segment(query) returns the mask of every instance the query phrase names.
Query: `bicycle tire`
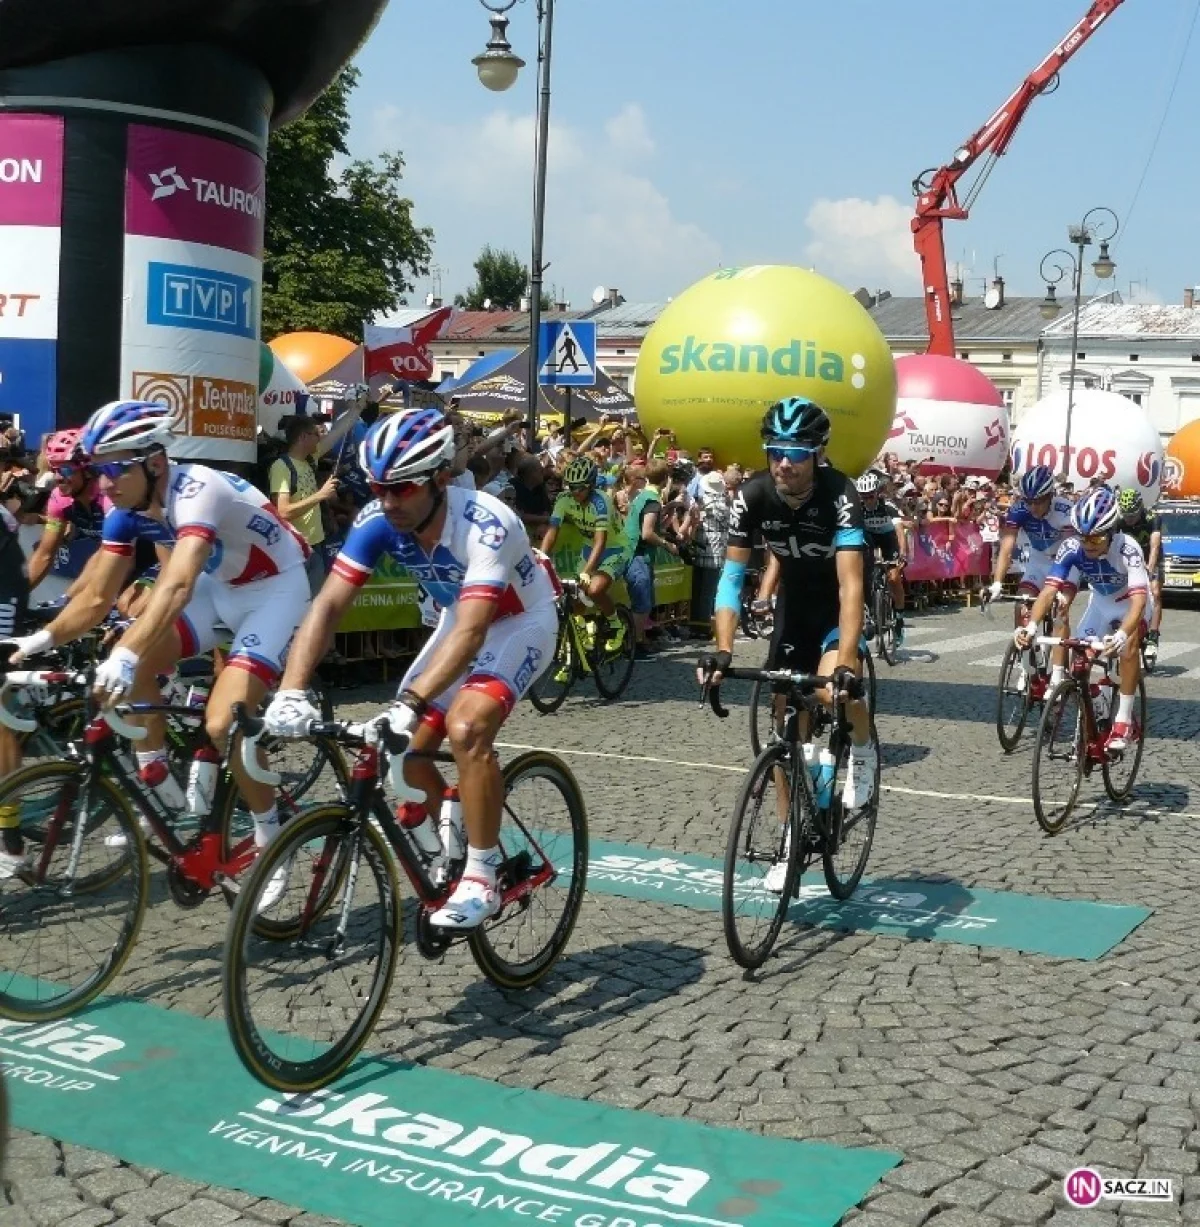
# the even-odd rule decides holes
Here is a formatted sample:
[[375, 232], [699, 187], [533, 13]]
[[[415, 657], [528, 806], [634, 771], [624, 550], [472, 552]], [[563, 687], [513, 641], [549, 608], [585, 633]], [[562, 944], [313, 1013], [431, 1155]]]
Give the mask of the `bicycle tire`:
[[894, 613], [893, 614], [891, 593], [885, 584], [877, 589], [875, 596], [875, 617], [877, 640], [881, 656], [889, 666], [895, 666], [897, 659]]
[[[602, 698], [610, 701], [618, 699], [628, 685], [634, 670], [636, 651], [636, 635], [631, 612], [625, 606], [616, 606], [616, 616], [624, 626], [624, 639], [619, 654], [612, 656], [605, 654], [602, 658], [598, 635], [590, 654], [594, 678], [598, 691]], [[601, 665], [615, 662], [622, 662], [618, 676], [620, 681], [614, 681], [604, 678]]]
[[[558, 631], [554, 653], [549, 665], [529, 687], [529, 699], [537, 711], [545, 715], [552, 714], [559, 709], [572, 688], [575, 679], [574, 650], [569, 618], [560, 612]], [[565, 669], [566, 681], [558, 681], [556, 675]]]
[[[870, 721], [870, 738], [877, 751], [874, 787], [871, 801], [855, 816], [855, 825], [866, 823], [865, 838], [853, 868], [848, 876], [840, 875], [835, 865], [835, 856], [842, 846], [843, 826], [846, 817], [841, 800], [841, 787], [851, 750], [849, 737], [843, 738], [836, 758], [832, 800], [829, 812], [832, 828], [822, 839], [822, 867], [827, 888], [834, 898], [843, 901], [850, 898], [857, 888], [865, 871], [873, 844], [881, 795], [881, 774], [882, 756], [873, 715]], [[830, 846], [830, 839], [837, 842], [837, 847]]]
[[1081, 700], [1081, 693], [1077, 682], [1068, 677], [1056, 685], [1046, 700], [1039, 726], [1033, 761], [1032, 782], [1033, 805], [1038, 823], [1047, 834], [1057, 834], [1067, 822], [1077, 801], [1083, 774], [1086, 747], [1082, 724], [1082, 706], [1080, 702], [1075, 732], [1075, 759], [1074, 778], [1067, 801], [1060, 817], [1052, 814], [1049, 806], [1043, 803], [1041, 783], [1043, 752], [1050, 758], [1048, 746], [1058, 725], [1058, 712], [1073, 696], [1077, 703]]
[[1006, 754], [1012, 753], [1019, 743], [1030, 712], [1029, 681], [1027, 677], [1019, 714], [1015, 724], [1010, 725], [1006, 718], [1006, 697], [1018, 692], [1010, 691], [1006, 684], [1016, 666], [1022, 666], [1024, 653], [1014, 643], [1010, 643], [1004, 655], [1001, 666], [997, 694], [996, 725], [999, 743]]
[[[759, 755], [746, 778], [738, 799], [726, 845], [722, 887], [722, 920], [727, 946], [734, 961], [747, 970], [756, 970], [769, 958], [788, 912], [799, 874], [800, 842], [796, 819], [797, 805], [794, 801], [789, 804], [788, 823], [788, 865], [783, 888], [774, 901], [774, 909], [764, 934], [756, 944], [745, 941], [738, 929], [737, 912], [739, 889], [742, 884], [738, 870], [743, 829], [748, 815], [752, 825], [767, 779], [779, 768], [790, 778], [793, 767], [793, 750], [790, 744], [778, 743], [768, 747]], [[747, 890], [769, 902], [772, 895], [761, 886]]]
[[[147, 905], [149, 885], [148, 855], [139, 824], [130, 805], [112, 778], [96, 775], [86, 786], [103, 797], [108, 811], [103, 820], [84, 832], [84, 842], [100, 838], [98, 833], [115, 825], [126, 841], [107, 871], [94, 873], [75, 882], [70, 896], [59, 896], [59, 900], [96, 900], [102, 891], [128, 873], [132, 891], [130, 908], [117, 928], [116, 940], [93, 974], [78, 985], [51, 998], [13, 992], [13, 982], [0, 973], [0, 1017], [19, 1022], [49, 1021], [67, 1016], [98, 997], [120, 973], [137, 940]], [[83, 769], [77, 761], [47, 760], [19, 769], [0, 782], [0, 803], [41, 783], [60, 781], [51, 794], [61, 796], [78, 781]], [[21, 877], [13, 876], [0, 883], [0, 900], [16, 898], [17, 889], [29, 886]], [[6, 938], [16, 909], [9, 903], [0, 902], [1, 930]], [[39, 979], [29, 982], [41, 987], [54, 981]], [[57, 849], [68, 850], [66, 838], [57, 843]], [[73, 949], [83, 949], [85, 944], [77, 941]], [[40, 842], [44, 844], [46, 836], [44, 826]], [[0, 948], [8, 948], [7, 939]]]
[[864, 648], [860, 646], [859, 657], [862, 667], [862, 671], [867, 680], [867, 688], [868, 706], [873, 715], [877, 710], [877, 684], [876, 671], [873, 656], [868, 646]]
[[[539, 983], [549, 973], [567, 945], [582, 907], [586, 884], [589, 849], [585, 800], [575, 777], [561, 760], [548, 751], [531, 751], [511, 760], [503, 770], [506, 815], [515, 819], [516, 834], [506, 835], [503, 821], [499, 841], [506, 854], [506, 865], [520, 864], [522, 855], [528, 856], [527, 850], [518, 846], [518, 840], [538, 846], [548, 842], [550, 833], [512, 814], [507, 799], [523, 779], [539, 778], [551, 781], [566, 802], [573, 845], [569, 860], [571, 868], [562, 914], [550, 936], [536, 952], [516, 963], [499, 953], [494, 938], [513, 918], [514, 907], [521, 916], [527, 915], [540, 893], [552, 887], [553, 880], [535, 888], [531, 893], [470, 933], [468, 945], [477, 965], [491, 982], [505, 989], [524, 989]], [[550, 851], [547, 858], [561, 870], [568, 858]], [[540, 866], [523, 864], [521, 872], [536, 873]]]
[[[769, 728], [773, 717], [774, 696], [769, 683], [765, 683], [760, 679], [753, 683], [749, 705], [749, 727], [750, 743], [753, 755], [756, 760], [769, 742], [763, 740], [763, 728]], [[765, 724], [759, 725], [763, 711], [767, 712]]]
[[[222, 957], [222, 983], [227, 1027], [234, 1049], [246, 1070], [265, 1084], [283, 1092], [310, 1092], [331, 1083], [353, 1062], [368, 1039], [388, 998], [402, 938], [402, 912], [393, 856], [385, 840], [370, 821], [359, 822], [349, 806], [332, 804], [317, 807], [292, 821], [258, 858], [232, 910]], [[332, 853], [339, 866], [332, 876], [344, 881], [348, 874], [348, 855], [357, 842], [362, 858], [356, 880], [365, 866], [380, 888], [380, 937], [364, 1007], [340, 1039], [303, 1060], [279, 1055], [272, 1046], [289, 1038], [278, 1033], [278, 1012], [271, 1014], [271, 1027], [258, 1027], [248, 1000], [246, 946], [258, 928], [258, 900], [278, 868], [296, 855], [302, 845], [316, 839], [333, 840]], [[302, 1044], [313, 1045], [317, 1042], [306, 1038]]]
[[[1147, 719], [1148, 711], [1144, 677], [1139, 675], [1135, 701], [1135, 720], [1141, 731], [1137, 741], [1132, 763], [1127, 780], [1123, 786], [1117, 785], [1115, 768], [1119, 761], [1123, 766], [1125, 759], [1110, 761], [1107, 756], [1102, 765], [1102, 777], [1106, 793], [1114, 802], [1123, 803], [1129, 799], [1135, 786], [1143, 755], [1147, 728]], [[1130, 753], [1128, 747], [1124, 754]]]

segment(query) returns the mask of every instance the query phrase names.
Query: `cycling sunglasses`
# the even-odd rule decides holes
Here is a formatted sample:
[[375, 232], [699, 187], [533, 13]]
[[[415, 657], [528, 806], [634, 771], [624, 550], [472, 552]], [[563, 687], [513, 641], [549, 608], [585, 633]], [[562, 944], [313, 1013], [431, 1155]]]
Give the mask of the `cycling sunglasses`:
[[816, 454], [817, 449], [794, 445], [763, 444], [769, 460], [778, 462], [785, 459], [793, 463], [800, 463]]
[[[118, 480], [130, 471], [144, 462], [140, 459], [131, 459], [129, 460], [92, 463], [89, 468], [99, 476], [112, 480]], [[66, 469], [59, 469], [60, 474], [65, 473]]]
[[395, 497], [402, 499], [410, 498], [429, 482], [427, 477], [389, 483], [369, 481], [368, 486], [375, 497], [380, 498], [389, 493]]
[[1086, 545], [1096, 546], [1108, 544], [1110, 537], [1110, 533], [1094, 533], [1082, 535], [1081, 540]]
[[63, 479], [68, 480], [77, 475], [88, 473], [95, 470], [96, 466], [80, 463], [70, 463], [61, 465], [54, 471], [57, 479]]

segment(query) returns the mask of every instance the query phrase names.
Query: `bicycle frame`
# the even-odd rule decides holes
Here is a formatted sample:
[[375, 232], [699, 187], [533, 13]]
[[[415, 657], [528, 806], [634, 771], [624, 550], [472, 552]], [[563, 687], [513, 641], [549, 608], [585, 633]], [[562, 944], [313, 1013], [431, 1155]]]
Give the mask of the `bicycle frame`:
[[1096, 718], [1091, 687], [1092, 670], [1100, 666], [1107, 683], [1118, 694], [1120, 689], [1109, 671], [1110, 661], [1102, 660], [1099, 655], [1100, 641], [1039, 635], [1037, 642], [1046, 646], [1062, 646], [1068, 650], [1070, 661], [1067, 674], [1078, 683], [1082, 697], [1081, 708], [1084, 722], [1083, 735], [1083, 747], [1085, 755], [1085, 772], [1089, 774], [1094, 766], [1102, 765], [1107, 759], [1105, 736]]

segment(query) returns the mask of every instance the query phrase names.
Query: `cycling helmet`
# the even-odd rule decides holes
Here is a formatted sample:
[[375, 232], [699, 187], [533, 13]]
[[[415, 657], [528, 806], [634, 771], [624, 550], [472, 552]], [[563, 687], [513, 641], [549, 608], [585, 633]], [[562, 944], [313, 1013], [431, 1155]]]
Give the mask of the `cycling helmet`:
[[1120, 492], [1118, 501], [1122, 516], [1132, 516], [1141, 512], [1145, 508], [1139, 489], [1132, 487], [1125, 487]]
[[787, 397], [770, 406], [762, 420], [761, 435], [766, 443], [817, 448], [825, 446], [829, 441], [831, 430], [830, 420], [824, 410], [814, 402], [804, 397]]
[[51, 470], [55, 471], [79, 459], [82, 453], [81, 441], [84, 433], [81, 427], [55, 432], [48, 437], [45, 448], [46, 460]]
[[597, 465], [587, 456], [578, 456], [569, 462], [563, 471], [562, 478], [564, 484], [568, 487], [594, 487], [597, 481], [599, 473]]
[[1040, 465], [1032, 468], [1020, 478], [1020, 492], [1026, 500], [1034, 500], [1044, 497], [1053, 493], [1055, 482], [1054, 474], [1049, 467]]
[[1119, 524], [1121, 513], [1116, 494], [1108, 486], [1098, 486], [1086, 492], [1072, 509], [1071, 518], [1074, 529], [1083, 536], [1087, 536], [1110, 532]]
[[129, 450], [145, 453], [157, 448], [165, 448], [176, 435], [177, 411], [161, 403], [136, 400], [112, 401], [93, 413], [84, 428], [80, 444], [83, 452], [90, 457], [98, 457], [120, 451]]
[[861, 495], [868, 496], [878, 493], [882, 487], [883, 483], [878, 474], [871, 470], [869, 470], [856, 479], [856, 489]]
[[385, 484], [397, 483], [429, 476], [452, 460], [455, 452], [454, 431], [440, 411], [432, 408], [418, 408], [395, 412], [380, 419], [372, 426], [359, 447], [359, 461], [369, 480]]

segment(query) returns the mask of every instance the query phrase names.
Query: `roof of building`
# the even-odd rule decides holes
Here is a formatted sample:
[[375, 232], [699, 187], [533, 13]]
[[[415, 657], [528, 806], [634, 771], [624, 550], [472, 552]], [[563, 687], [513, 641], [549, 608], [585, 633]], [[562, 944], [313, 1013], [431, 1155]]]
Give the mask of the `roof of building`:
[[634, 303], [624, 302], [614, 307], [602, 306], [587, 313], [586, 318], [593, 320], [597, 326], [597, 335], [602, 340], [641, 339], [667, 307], [668, 301]]
[[[438, 343], [455, 342], [480, 343], [486, 342], [521, 347], [527, 345], [529, 336], [529, 313], [525, 311], [503, 310], [480, 311], [460, 310], [454, 318], [446, 334], [438, 339]], [[552, 310], [542, 312], [541, 319], [545, 321], [580, 318], [582, 313], [578, 311], [559, 312]]]
[[[1191, 308], [1180, 305], [1125, 304], [1103, 301], [1086, 304], [1080, 312], [1079, 331], [1081, 337], [1100, 338], [1125, 338], [1140, 337], [1194, 339], [1200, 338], [1200, 308]], [[1072, 330], [1072, 313], [1068, 310], [1045, 329], [1046, 339], [1069, 338]]]
[[[1003, 306], [992, 309], [986, 307], [981, 299], [969, 299], [952, 311], [956, 343], [963, 348], [972, 342], [1037, 341], [1047, 324], [1040, 312], [1041, 297], [1006, 297]], [[927, 342], [929, 334], [926, 319], [924, 298], [918, 296], [906, 297], [891, 296], [867, 308], [888, 341]]]

